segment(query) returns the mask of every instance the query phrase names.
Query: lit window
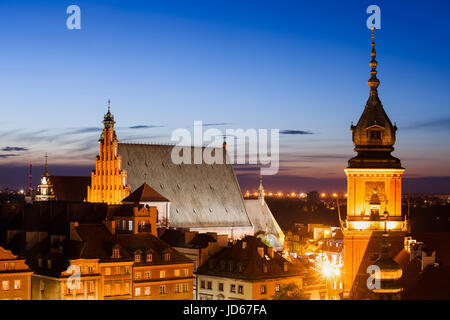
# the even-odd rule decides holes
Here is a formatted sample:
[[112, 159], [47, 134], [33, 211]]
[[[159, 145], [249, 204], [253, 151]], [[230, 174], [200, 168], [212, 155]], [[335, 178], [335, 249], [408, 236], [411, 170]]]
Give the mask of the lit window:
[[150, 291], [151, 293], [150, 288], [151, 287], [145, 287], [144, 295], [148, 296], [149, 294], [150, 296]]
[[236, 291], [236, 285], [232, 284], [230, 288], [230, 292], [235, 293]]
[[94, 281], [89, 281], [88, 286], [88, 293], [93, 293], [94, 291]]
[[113, 252], [113, 258], [119, 258], [120, 257], [119, 253], [119, 249], [114, 249]]
[[166, 286], [165, 285], [161, 285], [160, 288], [160, 294], [165, 294], [166, 292]]
[[110, 284], [106, 284], [105, 287], [105, 296], [110, 296], [111, 294], [111, 286]]
[[238, 292], [239, 294], [243, 294], [243, 289], [244, 289], [242, 285], [239, 285], [238, 288]]
[[145, 271], [145, 277], [146, 279], [150, 279], [151, 278], [151, 274], [148, 270], [146, 273]]
[[115, 283], [114, 286], [114, 295], [119, 295], [121, 294], [121, 290], [120, 290], [121, 288], [120, 283]]
[[124, 270], [124, 273], [128, 275], [129, 273], [130, 275], [130, 267], [128, 266], [126, 266]]
[[139, 263], [141, 260], [141, 256], [138, 254], [136, 254], [135, 257], [135, 262]]
[[2, 290], [9, 290], [9, 282], [8, 280], [4, 280], [3, 282], [2, 280]]
[[89, 265], [88, 268], [88, 273], [93, 273], [94, 271], [94, 266], [93, 265]]
[[146, 258], [147, 262], [152, 262], [152, 254], [150, 253], [148, 254], [147, 255], [147, 260]]
[[141, 272], [136, 272], [135, 277], [135, 279], [139, 280], [140, 278], [141, 280]]
[[141, 294], [141, 288], [135, 288], [135, 296], [140, 296]]
[[188, 268], [184, 268], [183, 271], [183, 276], [185, 277], [189, 276], [189, 269]]
[[133, 221], [130, 220], [129, 223], [129, 231], [132, 231], [133, 227]]
[[280, 284], [276, 284], [275, 287], [275, 291], [278, 292], [280, 291]]
[[112, 268], [109, 267], [105, 268], [105, 274], [106, 276], [110, 276], [111, 274], [111, 269]]
[[180, 275], [180, 271], [181, 270], [178, 269], [174, 270], [174, 275], [175, 277], [179, 277]]
[[176, 284], [175, 287], [175, 293], [180, 293], [180, 284]]
[[160, 272], [160, 278], [165, 278], [165, 272], [166, 271], [162, 270]]
[[264, 285], [262, 285], [260, 289], [260, 293], [262, 294], [266, 294], [266, 286]]
[[165, 253], [164, 256], [164, 260], [166, 261], [170, 261], [171, 257], [170, 253]]
[[124, 294], [129, 294], [130, 292], [130, 285], [129, 283], [125, 283], [124, 286]]
[[14, 283], [14, 289], [20, 289], [21, 287], [21, 280], [15, 280]]
[[189, 290], [189, 284], [188, 283], [184, 283], [183, 286], [183, 292], [188, 292]]

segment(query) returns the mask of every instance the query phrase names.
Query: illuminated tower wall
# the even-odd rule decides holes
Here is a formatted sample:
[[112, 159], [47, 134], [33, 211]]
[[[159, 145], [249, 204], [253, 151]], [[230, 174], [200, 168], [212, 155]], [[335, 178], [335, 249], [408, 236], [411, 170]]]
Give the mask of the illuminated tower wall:
[[91, 184], [88, 188], [87, 193], [87, 201], [92, 202], [114, 204], [120, 204], [122, 200], [130, 194], [130, 188], [127, 184], [127, 175], [126, 171], [122, 170], [122, 159], [118, 154], [118, 140], [114, 128], [114, 117], [110, 112], [110, 107], [108, 101], [108, 112], [103, 119], [104, 128], [99, 141], [100, 150], [99, 154], [96, 158], [96, 164], [95, 169], [91, 175]]
[[389, 249], [391, 256], [397, 253], [403, 246], [403, 239], [406, 232], [406, 221], [403, 220], [401, 206], [401, 186], [403, 170], [400, 160], [390, 155], [394, 149], [397, 127], [392, 124], [383, 107], [378, 95], [377, 89], [379, 84], [376, 68], [377, 64], [374, 38], [374, 34], [372, 30], [372, 46], [370, 66], [371, 77], [368, 82], [370, 89], [370, 95], [362, 115], [356, 126], [351, 126], [353, 141], [357, 155], [349, 160], [349, 164], [345, 171], [347, 178], [348, 197], [347, 202], [347, 216], [344, 227], [344, 254], [343, 287], [344, 298], [364, 299], [368, 297], [367, 279], [368, 279], [367, 267], [374, 264], [379, 257], [381, 239], [386, 225], [391, 245]]

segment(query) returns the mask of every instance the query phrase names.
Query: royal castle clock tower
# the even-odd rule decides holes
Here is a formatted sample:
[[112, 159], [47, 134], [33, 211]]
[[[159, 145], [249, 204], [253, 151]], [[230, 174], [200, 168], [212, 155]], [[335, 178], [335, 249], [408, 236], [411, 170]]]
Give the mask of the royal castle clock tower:
[[377, 78], [377, 66], [374, 35], [374, 29], [372, 29], [372, 46], [370, 66], [371, 77], [368, 82], [370, 89], [370, 95], [363, 112], [356, 126], [351, 126], [354, 150], [358, 154], [349, 161], [346, 170], [348, 194], [347, 203], [347, 217], [344, 223], [344, 251], [343, 294], [344, 298], [362, 299], [367, 298], [369, 291], [367, 284], [368, 277], [367, 268], [375, 263], [380, 255], [380, 246], [384, 228], [388, 231], [390, 244], [389, 252], [392, 257], [403, 247], [404, 239], [407, 230], [406, 221], [402, 216], [401, 203], [401, 186], [403, 170], [400, 160], [391, 155], [395, 145], [397, 126], [393, 125], [387, 115], [379, 98], [377, 89], [380, 82]]

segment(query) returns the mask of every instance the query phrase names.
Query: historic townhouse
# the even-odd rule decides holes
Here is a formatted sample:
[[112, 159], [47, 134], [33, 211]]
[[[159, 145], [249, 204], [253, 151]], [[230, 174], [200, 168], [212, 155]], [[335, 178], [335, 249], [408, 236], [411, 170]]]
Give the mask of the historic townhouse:
[[263, 243], [259, 238], [251, 236], [247, 236], [241, 240], [238, 240], [233, 246], [224, 248], [205, 262], [198, 270], [197, 274], [198, 290], [198, 299], [203, 300], [261, 300], [272, 299], [275, 293], [281, 289], [284, 285], [292, 283], [302, 286], [302, 279], [305, 273], [304, 269], [286, 259], [272, 248]]
[[10, 251], [0, 247], [0, 300], [31, 300], [31, 276], [32, 272], [25, 262], [25, 260], [15, 255]]

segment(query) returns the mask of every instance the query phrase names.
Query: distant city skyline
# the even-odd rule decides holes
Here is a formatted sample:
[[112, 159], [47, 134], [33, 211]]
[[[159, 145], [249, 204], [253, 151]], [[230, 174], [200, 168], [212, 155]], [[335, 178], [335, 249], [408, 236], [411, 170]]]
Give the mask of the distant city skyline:
[[[349, 123], [358, 121], [369, 94], [370, 31], [366, 27], [366, 8], [372, 3], [381, 7], [381, 29], [376, 32], [379, 87], [380, 98], [389, 116], [399, 126], [395, 154], [406, 168], [404, 193], [409, 187], [416, 192], [450, 192], [450, 120], [448, 83], [450, 79], [450, 31], [446, 26], [450, 3], [443, 1], [414, 3], [379, 1], [375, 4], [364, 0], [355, 4], [329, 1], [307, 2], [288, 1], [282, 4], [268, 1], [241, 1], [238, 6], [227, 1], [157, 1], [146, 3], [135, 1], [76, 1], [82, 12], [82, 30], [67, 30], [65, 23], [67, 5], [46, 1], [40, 3], [3, 1], [0, 5], [0, 27], [4, 48], [0, 54], [2, 94], [0, 98], [0, 187], [27, 188], [28, 163], [33, 162], [34, 185], [42, 175], [45, 152], [49, 154], [49, 171], [55, 175], [89, 175], [95, 164], [102, 119], [109, 99], [117, 124], [116, 131], [120, 142], [168, 143], [173, 129], [189, 128], [196, 119], [217, 128], [277, 128], [284, 132], [280, 137], [280, 170], [277, 175], [264, 177], [264, 186], [283, 191], [345, 191], [345, 166], [354, 154]], [[250, 165], [236, 171], [243, 191], [257, 189], [259, 171]]]

